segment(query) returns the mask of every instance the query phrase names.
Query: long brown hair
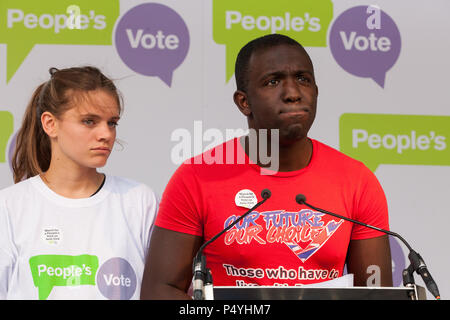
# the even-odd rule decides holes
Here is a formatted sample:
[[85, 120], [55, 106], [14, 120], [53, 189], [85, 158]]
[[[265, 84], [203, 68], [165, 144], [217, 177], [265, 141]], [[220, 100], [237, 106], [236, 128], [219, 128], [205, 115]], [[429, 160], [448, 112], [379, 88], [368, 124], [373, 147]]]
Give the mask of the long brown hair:
[[116, 99], [120, 114], [122, 110], [122, 100], [121, 96], [113, 82], [108, 78], [97, 68], [91, 66], [62, 69], [50, 68], [49, 72], [51, 76], [50, 80], [38, 86], [34, 92], [30, 101], [27, 106], [21, 127], [17, 134], [15, 150], [12, 161], [13, 174], [15, 183], [27, 178], [40, 174], [48, 170], [51, 158], [51, 148], [50, 139], [44, 131], [41, 124], [41, 117], [42, 113], [49, 112], [58, 118], [66, 111], [72, 107], [71, 102], [76, 95], [99, 89], [104, 90], [112, 95]]

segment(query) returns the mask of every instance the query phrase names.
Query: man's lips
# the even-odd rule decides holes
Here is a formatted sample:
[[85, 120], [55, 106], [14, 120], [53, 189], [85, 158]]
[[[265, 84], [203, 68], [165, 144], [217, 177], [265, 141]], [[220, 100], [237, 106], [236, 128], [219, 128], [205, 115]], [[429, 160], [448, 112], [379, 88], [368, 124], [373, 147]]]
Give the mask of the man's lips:
[[303, 108], [287, 109], [280, 111], [281, 116], [282, 115], [289, 116], [303, 116], [306, 114], [310, 113], [311, 109], [308, 107], [301, 107]]

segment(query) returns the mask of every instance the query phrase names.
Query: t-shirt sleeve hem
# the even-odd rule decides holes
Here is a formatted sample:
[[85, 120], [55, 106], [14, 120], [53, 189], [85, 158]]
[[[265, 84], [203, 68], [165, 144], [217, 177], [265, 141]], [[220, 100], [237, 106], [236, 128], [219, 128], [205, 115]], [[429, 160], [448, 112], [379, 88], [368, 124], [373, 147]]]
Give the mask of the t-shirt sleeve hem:
[[372, 230], [374, 231], [357, 234], [352, 234], [350, 240], [361, 240], [375, 238], [385, 235], [387, 234], [385, 233], [380, 231]]
[[202, 232], [188, 228], [182, 228], [177, 224], [168, 223], [167, 221], [163, 223], [157, 221], [155, 224], [157, 227], [170, 230], [173, 231], [201, 237], [203, 236]]

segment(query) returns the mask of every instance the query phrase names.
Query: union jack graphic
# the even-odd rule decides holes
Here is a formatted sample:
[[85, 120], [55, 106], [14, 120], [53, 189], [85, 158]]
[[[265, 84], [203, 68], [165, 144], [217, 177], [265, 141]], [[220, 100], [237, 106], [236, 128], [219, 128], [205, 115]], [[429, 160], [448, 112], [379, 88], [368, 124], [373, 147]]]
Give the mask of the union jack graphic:
[[307, 260], [324, 245], [327, 241], [340, 226], [344, 221], [342, 218], [339, 222], [332, 220], [328, 222], [325, 226], [319, 227], [311, 227], [315, 232], [311, 236], [311, 241], [301, 243], [304, 247], [301, 246], [300, 243], [294, 241], [288, 242], [284, 242], [303, 263]]

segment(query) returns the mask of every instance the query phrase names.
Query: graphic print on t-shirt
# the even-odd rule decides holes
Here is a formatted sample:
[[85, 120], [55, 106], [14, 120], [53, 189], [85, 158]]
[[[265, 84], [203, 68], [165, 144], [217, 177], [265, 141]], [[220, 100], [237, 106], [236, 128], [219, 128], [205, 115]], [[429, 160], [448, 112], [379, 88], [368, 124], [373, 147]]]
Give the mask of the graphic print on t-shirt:
[[110, 259], [103, 263], [98, 272], [97, 277], [97, 285], [99, 290], [103, 296], [109, 299], [116, 300], [120, 299], [123, 300], [129, 300], [135, 293], [137, 285], [137, 279], [136, 274], [130, 263], [122, 258], [116, 257]]
[[135, 271], [128, 261], [119, 257], [114, 257], [106, 261], [99, 267], [99, 260], [97, 256], [93, 255], [84, 254], [75, 256], [69, 255], [37, 255], [30, 258], [29, 263], [34, 284], [38, 289], [38, 296], [39, 300], [46, 300], [52, 292], [53, 287], [57, 286], [66, 287], [73, 287], [86, 285], [97, 286], [101, 294], [108, 299], [130, 299], [134, 295], [137, 285], [137, 279]]
[[84, 254], [75, 256], [67, 255], [39, 255], [31, 257], [29, 260], [30, 267], [34, 284], [38, 289], [39, 295], [38, 293], [39, 300], [44, 300], [48, 298], [54, 286], [68, 286], [91, 285], [95, 285], [95, 275], [99, 264], [98, 257], [93, 255]]
[[[226, 245], [230, 245], [234, 243], [241, 244], [245, 244], [255, 241], [262, 244], [278, 242], [283, 243], [304, 263], [321, 248], [342, 224], [345, 220], [336, 221], [332, 219], [327, 222], [322, 220], [323, 213], [307, 209], [303, 209], [297, 212], [289, 212], [282, 210], [260, 212], [254, 211], [252, 212], [227, 232], [224, 240]], [[240, 217], [233, 215], [226, 219], [224, 228], [227, 227]]]

